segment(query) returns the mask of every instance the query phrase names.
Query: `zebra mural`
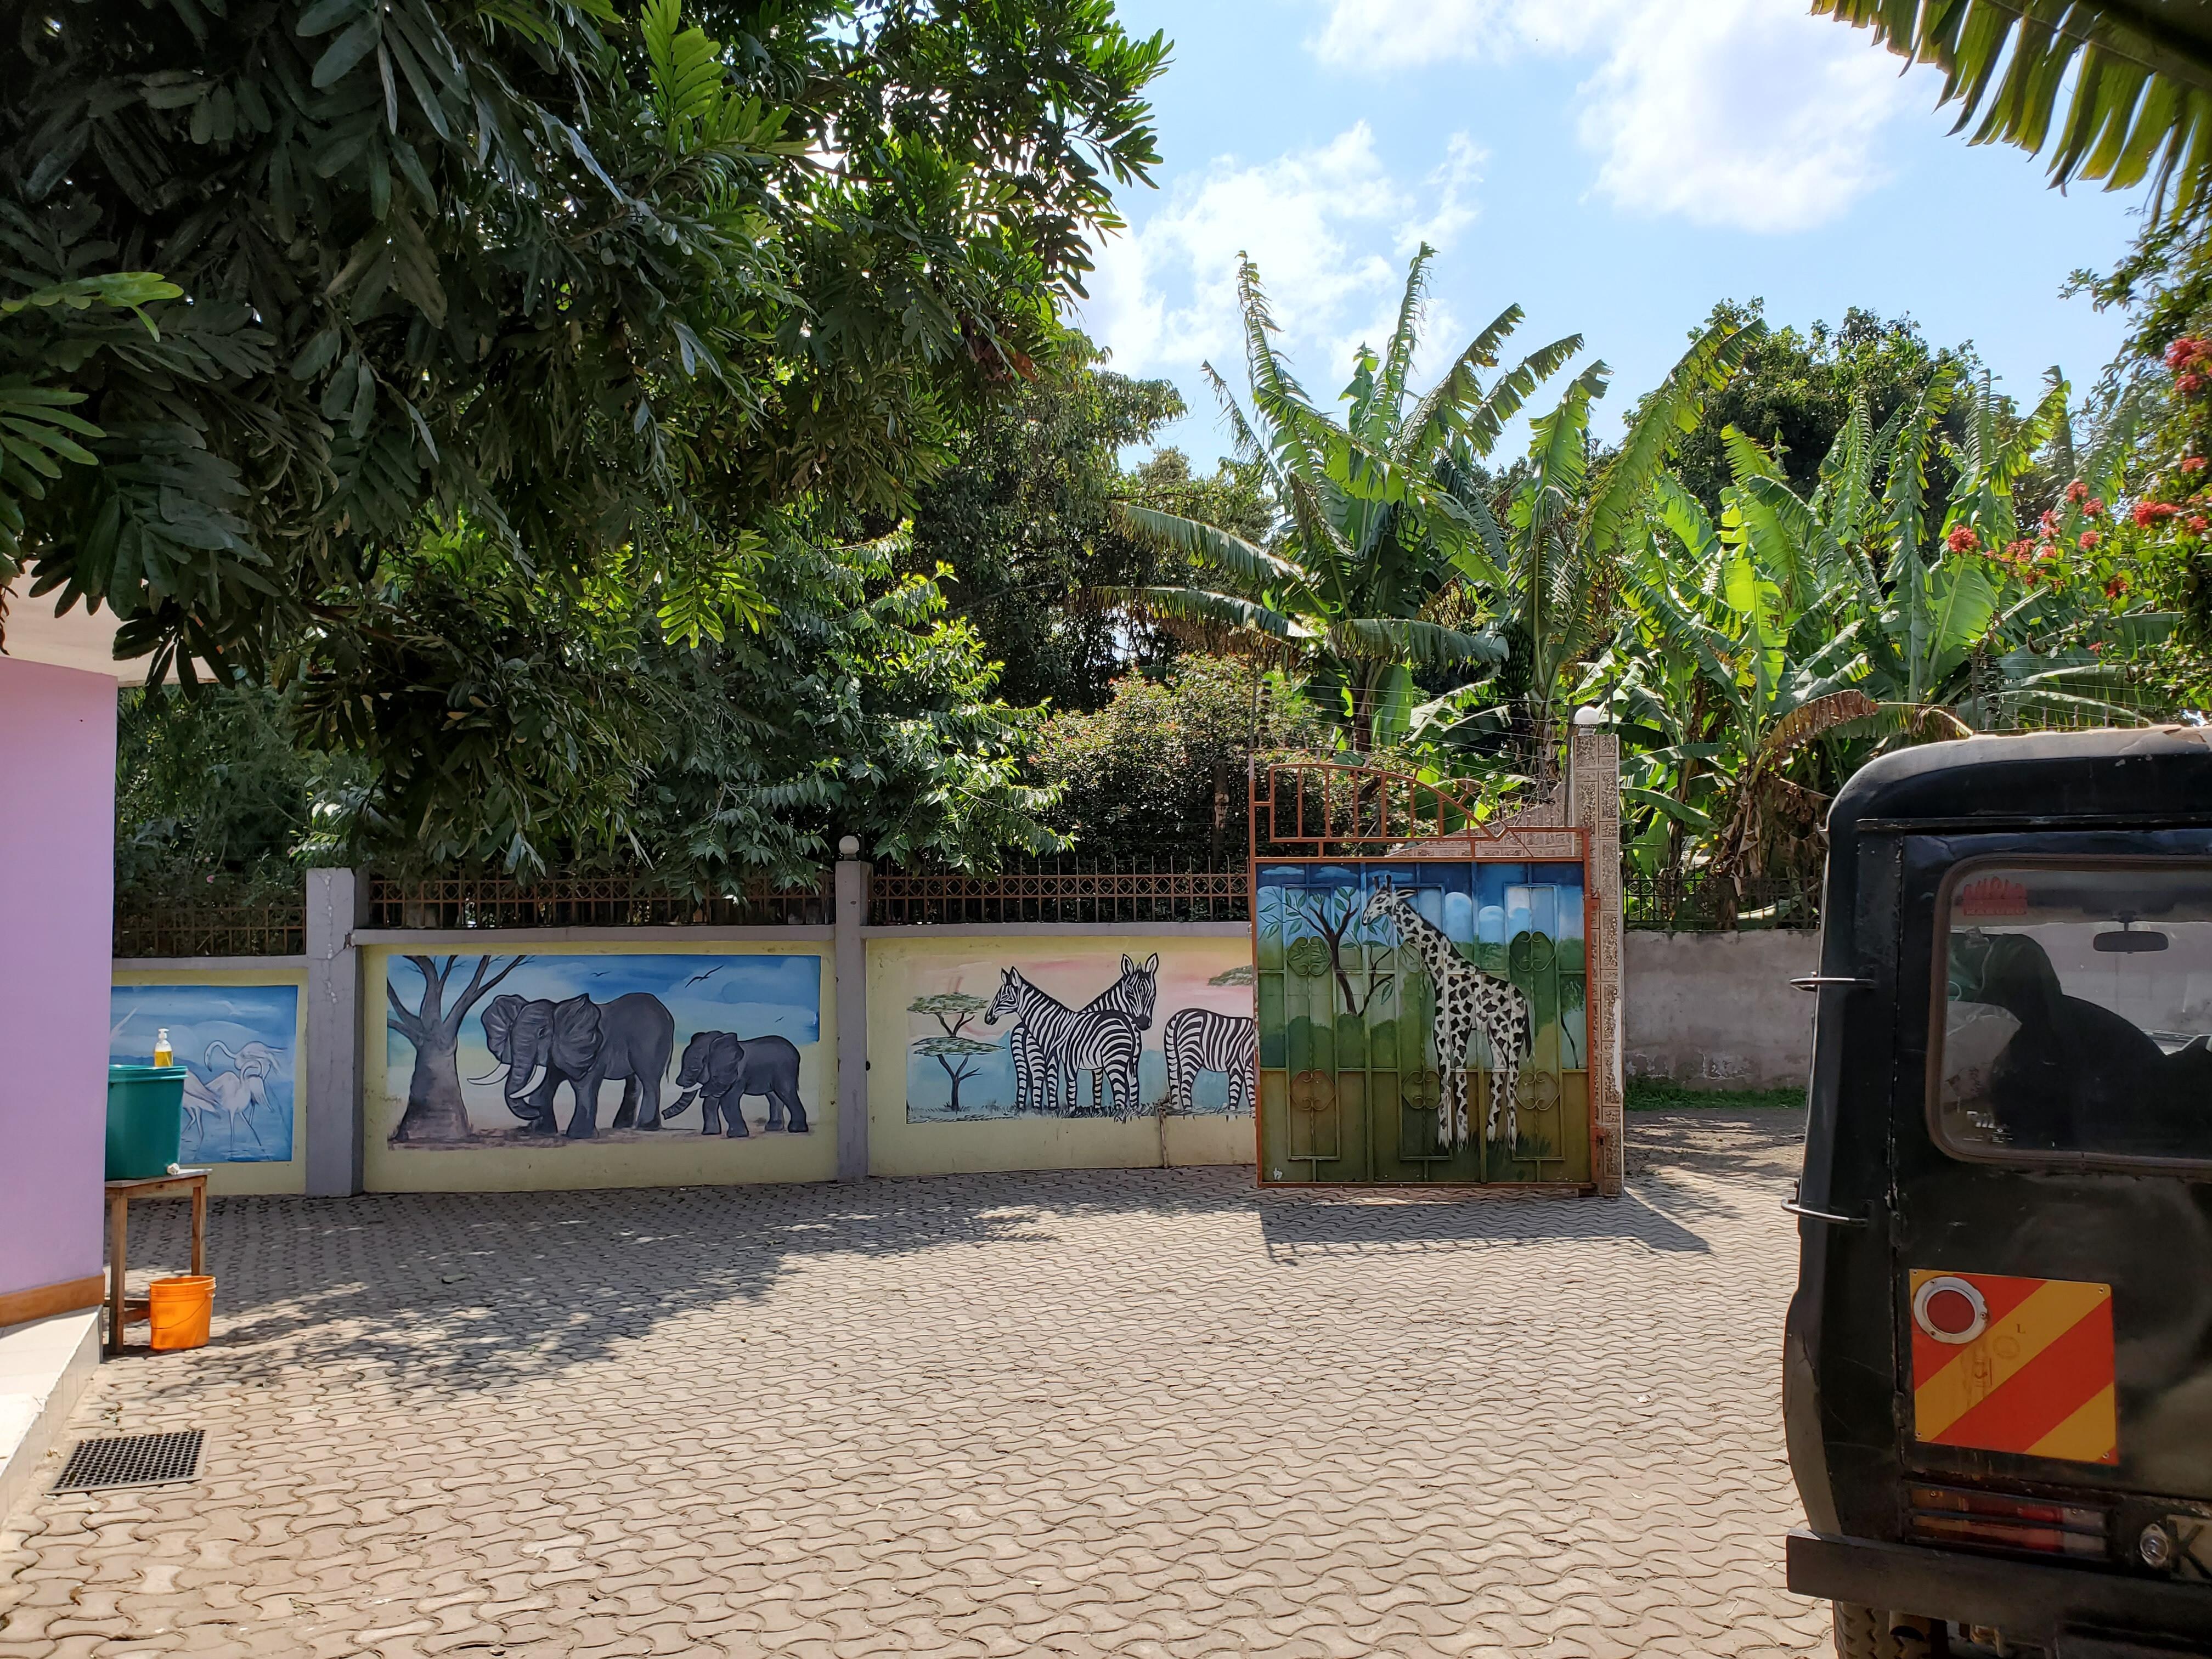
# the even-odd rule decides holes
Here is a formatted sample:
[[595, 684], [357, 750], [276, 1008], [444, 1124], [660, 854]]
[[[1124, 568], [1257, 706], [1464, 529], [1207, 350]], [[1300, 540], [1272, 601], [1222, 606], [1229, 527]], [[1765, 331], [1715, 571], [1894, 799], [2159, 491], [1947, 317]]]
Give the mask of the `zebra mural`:
[[1224, 1015], [1203, 1008], [1184, 1008], [1169, 1018], [1164, 1029], [1164, 1048], [1168, 1075], [1168, 1109], [1188, 1114], [1193, 1109], [1192, 1088], [1198, 1074], [1212, 1071], [1226, 1076], [1229, 1091], [1227, 1112], [1231, 1115], [1245, 1115], [1252, 1110], [1251, 1088], [1256, 1064], [1256, 1022], [1251, 1018]]
[[[882, 986], [907, 1012], [906, 1117], [911, 1123], [950, 1124], [1022, 1118], [1033, 1123], [1088, 1118], [1103, 1106], [1105, 1123], [1123, 1123], [1156, 1113], [1204, 1119], [1252, 1111], [1256, 1087], [1217, 1066], [1236, 1050], [1232, 1030], [1198, 1026], [1188, 1016], [1192, 1010], [1209, 1011], [1219, 1018], [1249, 1018], [1253, 1012], [1249, 946], [1242, 939], [1000, 939], [965, 943], [953, 938], [883, 945]], [[1027, 988], [1052, 999], [1025, 1018], [1020, 987], [1006, 991], [1010, 968]], [[1179, 1056], [1171, 1067], [1164, 1030], [1179, 1018]], [[1103, 1028], [1118, 1021], [1126, 1030], [1109, 1042]], [[1085, 1078], [1101, 1070], [1093, 1055], [1105, 1059], [1106, 1079]], [[1134, 1052], [1133, 1079], [1126, 1055]]]
[[[1003, 969], [1000, 988], [984, 1016], [988, 1026], [1009, 1015], [1017, 1021], [1014, 1044], [1018, 1101], [1026, 1095], [1030, 1110], [1074, 1110], [1081, 1071], [1092, 1072], [1092, 1109], [1103, 1112], [1109, 1103], [1122, 1115], [1135, 1112], [1141, 1104], [1137, 1079], [1144, 1028], [1149, 1027], [1155, 1000], [1158, 957], [1141, 968], [1125, 955], [1121, 976], [1107, 993], [1080, 1010], [1069, 1007], [1026, 980], [1017, 967]], [[1061, 1079], [1066, 1078], [1065, 1106], [1059, 1106]]]

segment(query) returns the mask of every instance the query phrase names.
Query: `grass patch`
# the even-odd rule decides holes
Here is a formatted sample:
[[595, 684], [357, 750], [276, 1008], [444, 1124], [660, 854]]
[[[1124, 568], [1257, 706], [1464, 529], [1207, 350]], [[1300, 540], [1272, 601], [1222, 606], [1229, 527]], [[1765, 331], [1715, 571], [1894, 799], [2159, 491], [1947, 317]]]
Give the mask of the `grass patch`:
[[1806, 1100], [1802, 1087], [1744, 1091], [1692, 1089], [1668, 1079], [1632, 1079], [1626, 1085], [1626, 1104], [1629, 1111], [1647, 1111], [1722, 1109], [1802, 1109]]

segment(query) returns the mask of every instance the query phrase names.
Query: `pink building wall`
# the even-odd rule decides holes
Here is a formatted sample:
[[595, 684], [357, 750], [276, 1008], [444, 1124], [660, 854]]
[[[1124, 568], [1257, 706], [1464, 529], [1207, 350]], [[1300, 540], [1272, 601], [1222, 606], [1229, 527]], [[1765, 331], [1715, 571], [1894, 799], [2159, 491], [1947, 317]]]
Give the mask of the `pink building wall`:
[[112, 835], [118, 682], [111, 677], [0, 657], [0, 1294], [81, 1279], [100, 1273], [106, 1069], [112, 958]]

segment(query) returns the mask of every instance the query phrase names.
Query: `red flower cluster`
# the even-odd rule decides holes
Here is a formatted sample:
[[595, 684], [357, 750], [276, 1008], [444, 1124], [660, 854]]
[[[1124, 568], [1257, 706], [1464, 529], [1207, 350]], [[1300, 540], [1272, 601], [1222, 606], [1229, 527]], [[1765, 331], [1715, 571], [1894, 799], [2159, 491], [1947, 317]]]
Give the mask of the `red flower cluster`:
[[2160, 501], [2143, 501], [2136, 504], [2132, 511], [2133, 522], [2139, 527], [2148, 528], [2163, 520], [2179, 516], [2181, 509], [2174, 505]]
[[2179, 464], [2181, 471], [2185, 474], [2193, 476], [2204, 470], [2208, 464], [2206, 457], [2199, 455], [2192, 455], [2183, 458]]
[[2077, 541], [2078, 547], [2082, 550], [2087, 551], [2092, 550], [2100, 544], [2101, 538], [2098, 532], [2091, 530], [2081, 533]]
[[1956, 555], [1977, 551], [1980, 545], [1977, 532], [1970, 525], [1961, 524], [1954, 528], [1946, 538], [1945, 545], [1949, 551]]
[[2065, 500], [2077, 506], [2087, 499], [2088, 492], [2087, 486], [2078, 478], [2067, 484], [2064, 493]]
[[2082, 511], [2086, 516], [2093, 518], [2100, 516], [2104, 511], [2105, 504], [2101, 498], [2091, 497], [2082, 506]]
[[2185, 530], [2191, 535], [2202, 535], [2212, 525], [2203, 514], [2191, 514], [2185, 521]]
[[2189, 370], [2212, 367], [2212, 342], [2197, 336], [2182, 336], [2170, 343], [2164, 355], [2164, 360], [2169, 369], [2178, 374]]
[[2125, 576], [2116, 574], [2104, 584], [2104, 592], [2108, 599], [2117, 599], [2125, 593], [2129, 586]]

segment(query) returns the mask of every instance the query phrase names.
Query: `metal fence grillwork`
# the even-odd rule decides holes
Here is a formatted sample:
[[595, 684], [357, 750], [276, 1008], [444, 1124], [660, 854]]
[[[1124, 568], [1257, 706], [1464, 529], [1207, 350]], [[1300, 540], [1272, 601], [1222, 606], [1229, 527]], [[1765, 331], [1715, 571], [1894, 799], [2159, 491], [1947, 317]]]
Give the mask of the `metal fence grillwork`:
[[820, 886], [781, 890], [766, 883], [750, 883], [734, 891], [695, 896], [675, 893], [647, 878], [611, 875], [552, 877], [527, 884], [507, 878], [477, 876], [421, 878], [370, 878], [368, 927], [392, 930], [447, 930], [586, 927], [744, 926], [832, 925], [835, 897]]
[[[1819, 878], [1754, 878], [1743, 880], [1739, 894], [1732, 894], [1728, 884], [1700, 872], [1658, 876], [1623, 872], [1626, 925], [1631, 928], [1685, 932], [1752, 931], [1767, 929], [1816, 929], [1820, 926], [1820, 884]], [[1729, 898], [1735, 897], [1735, 917], [1729, 919]]]
[[870, 880], [869, 922], [876, 926], [1028, 923], [1244, 922], [1249, 920], [1248, 873], [1243, 866], [1223, 870], [1060, 859], [1023, 861], [995, 874], [875, 872]]
[[211, 903], [185, 898], [162, 902], [132, 895], [115, 910], [112, 954], [118, 958], [166, 958], [295, 956], [305, 952], [304, 900], [300, 898], [251, 903]]

